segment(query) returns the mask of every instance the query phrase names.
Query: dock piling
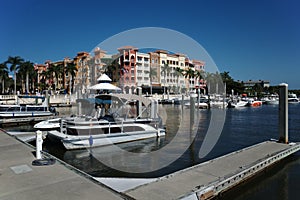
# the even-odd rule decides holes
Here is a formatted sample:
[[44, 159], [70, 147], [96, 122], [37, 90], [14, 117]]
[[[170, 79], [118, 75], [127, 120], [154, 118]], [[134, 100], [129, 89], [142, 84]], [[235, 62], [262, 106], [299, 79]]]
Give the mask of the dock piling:
[[289, 141], [288, 140], [288, 84], [284, 83], [283, 83], [279, 85], [279, 142], [286, 143], [286, 145]]
[[82, 107], [81, 102], [78, 102], [77, 113], [78, 116], [81, 116], [82, 114]]

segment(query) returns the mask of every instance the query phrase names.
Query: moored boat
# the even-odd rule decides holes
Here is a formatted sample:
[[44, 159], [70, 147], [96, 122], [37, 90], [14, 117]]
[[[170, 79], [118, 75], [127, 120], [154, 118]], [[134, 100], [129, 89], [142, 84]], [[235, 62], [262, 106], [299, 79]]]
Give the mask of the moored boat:
[[230, 108], [237, 108], [246, 107], [248, 105], [248, 101], [242, 100], [231, 100], [230, 102], [229, 100], [227, 107]]
[[288, 95], [288, 103], [299, 103], [299, 99], [298, 99], [296, 94], [291, 93], [289, 94]]
[[262, 106], [262, 101], [253, 99], [249, 99], [248, 102], [248, 106], [256, 107], [261, 106]]
[[43, 105], [0, 105], [0, 118], [16, 118], [35, 117], [41, 117], [54, 115], [56, 111], [55, 110], [54, 108], [48, 108], [47, 104], [45, 103], [41, 104]]
[[135, 123], [125, 123], [117, 124], [108, 122], [110, 123], [100, 125], [90, 126], [73, 126], [67, 127], [65, 131], [58, 131], [54, 130], [48, 132], [47, 137], [51, 140], [57, 140], [61, 141], [65, 148], [69, 150], [73, 149], [77, 149], [93, 147], [99, 147], [109, 145], [146, 139], [151, 138], [164, 136], [165, 134], [164, 129], [157, 129], [147, 124]]
[[[159, 128], [161, 124], [161, 120], [157, 113], [157, 102], [146, 99], [136, 95], [114, 94], [105, 94], [103, 95], [98, 95], [94, 100], [90, 99], [86, 102], [86, 107], [85, 111], [93, 110], [90, 115], [82, 115], [64, 118], [59, 120], [52, 120], [54, 123], [53, 130], [48, 131], [47, 137], [51, 140], [62, 142], [66, 149], [75, 149], [89, 147], [95, 147], [117, 143], [128, 142], [155, 137], [159, 137], [165, 135], [164, 129]], [[36, 129], [43, 128], [50, 128], [51, 121], [49, 119], [48, 122], [40, 123], [39, 126], [35, 126]], [[55, 128], [59, 126], [59, 131]], [[80, 102], [85, 103], [82, 99]]]
[[42, 131], [59, 130], [60, 130], [60, 128], [61, 118], [53, 118], [55, 119], [51, 119], [39, 122], [38, 123], [34, 125], [34, 129]]

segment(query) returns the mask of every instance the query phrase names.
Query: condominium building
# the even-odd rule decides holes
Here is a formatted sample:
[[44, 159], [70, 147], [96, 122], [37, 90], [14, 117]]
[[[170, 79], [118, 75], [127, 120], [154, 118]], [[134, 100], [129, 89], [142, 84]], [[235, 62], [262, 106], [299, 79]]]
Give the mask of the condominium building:
[[94, 57], [92, 59], [92, 63], [93, 61], [91, 68], [91, 78], [92, 76], [91, 85], [96, 84], [97, 80], [98, 77], [99, 79], [99, 75], [105, 72], [106, 71], [107, 63], [102, 62], [103, 59], [108, 58], [106, 54], [106, 51], [103, 50], [98, 47], [96, 47], [94, 51]]
[[138, 49], [137, 49], [132, 46], [124, 46], [119, 48], [118, 47], [119, 55], [120, 74], [120, 78], [119, 83], [121, 88], [127, 93], [133, 93], [137, 86], [136, 83], [136, 53]]
[[[64, 89], [70, 89], [71, 85], [73, 90], [85, 93], [89, 86], [91, 86], [97, 83], [97, 80], [104, 72], [112, 79], [114, 84], [122, 88], [124, 93], [137, 93], [137, 88], [141, 88], [149, 92], [155, 91], [154, 92], [175, 93], [180, 93], [189, 91], [189, 90], [205, 86], [205, 84], [201, 77], [195, 76], [184, 76], [184, 72], [190, 69], [201, 72], [204, 71], [205, 62], [198, 60], [190, 60], [186, 55], [179, 53], [173, 53], [163, 50], [159, 50], [148, 52], [144, 52], [132, 46], [124, 46], [117, 49], [118, 53], [114, 55], [107, 55], [105, 51], [99, 48], [95, 48], [92, 56], [87, 52], [78, 52], [74, 59], [66, 58], [61, 61], [53, 62], [47, 61], [45, 65], [37, 65], [38, 74], [41, 75], [43, 70], [47, 70], [47, 67], [54, 64], [62, 66], [64, 69], [70, 61], [75, 64], [77, 71], [74, 81], [69, 74], [64, 72], [57, 77], [53, 74], [52, 79], [47, 80], [47, 84], [51, 85], [55, 84], [55, 88]], [[42, 75], [38, 80], [46, 83]], [[72, 80], [74, 84], [70, 85]]]
[[150, 87], [150, 78], [152, 77], [150, 65], [150, 55], [146, 53], [143, 53], [136, 51], [136, 68], [135, 66], [136, 74], [135, 72], [136, 78], [136, 86], [139, 87], [146, 86]]
[[91, 85], [90, 69], [90, 65], [94, 64], [91, 62], [92, 58], [90, 54], [87, 52], [79, 52], [74, 59], [74, 62], [76, 66], [77, 70], [76, 77], [74, 81], [75, 89], [76, 91], [80, 91], [80, 89], [82, 93], [85, 93], [87, 88]]
[[179, 68], [181, 71], [185, 70], [185, 60], [186, 56], [183, 54], [178, 53], [176, 54], [171, 54], [168, 52], [164, 50], [156, 50], [158, 51], [154, 51], [158, 54], [159, 58], [160, 78], [160, 83], [162, 87], [167, 88], [168, 88], [167, 92], [172, 92], [172, 93], [176, 92], [180, 92], [183, 88], [186, 88], [185, 77], [179, 72]]

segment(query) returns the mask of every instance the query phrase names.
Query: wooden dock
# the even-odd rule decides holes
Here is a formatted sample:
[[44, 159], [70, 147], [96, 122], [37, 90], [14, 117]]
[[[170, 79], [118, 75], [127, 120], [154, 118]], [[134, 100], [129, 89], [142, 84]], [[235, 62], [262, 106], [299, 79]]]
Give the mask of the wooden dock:
[[[295, 143], [285, 144], [272, 141], [267, 141], [223, 156], [200, 164], [174, 173], [157, 179], [157, 180], [122, 191], [125, 194], [135, 199], [182, 199], [197, 200], [210, 199], [218, 195], [256, 175], [276, 163], [288, 156], [300, 150], [300, 143]], [[127, 180], [126, 184], [130, 185]], [[108, 185], [113, 188], [113, 185]], [[107, 179], [105, 183], [109, 182]], [[117, 184], [120, 186], [120, 182]]]

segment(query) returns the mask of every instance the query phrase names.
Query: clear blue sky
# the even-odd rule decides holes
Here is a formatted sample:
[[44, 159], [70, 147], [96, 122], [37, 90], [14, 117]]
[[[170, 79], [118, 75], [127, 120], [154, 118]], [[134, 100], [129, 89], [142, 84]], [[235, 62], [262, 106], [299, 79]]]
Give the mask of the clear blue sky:
[[36, 63], [43, 63], [48, 59], [53, 61], [62, 59], [67, 56], [72, 58], [80, 51], [90, 51], [98, 44], [109, 37], [126, 30], [141, 27], [160, 27], [172, 29], [183, 33], [194, 39], [203, 46], [213, 59], [221, 72], [228, 71], [235, 80], [270, 80], [272, 85], [284, 82], [289, 83], [289, 89], [300, 89], [300, 1], [296, 0], [198, 0], [191, 1], [163, 0], [141, 1], [143, 0], [117, 1], [84, 0], [86, 1], [70, 0], [0, 0], [0, 62], [5, 61], [8, 56], [18, 56]]

